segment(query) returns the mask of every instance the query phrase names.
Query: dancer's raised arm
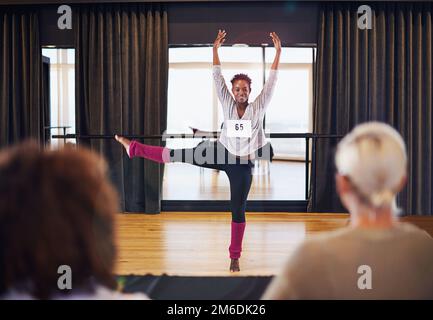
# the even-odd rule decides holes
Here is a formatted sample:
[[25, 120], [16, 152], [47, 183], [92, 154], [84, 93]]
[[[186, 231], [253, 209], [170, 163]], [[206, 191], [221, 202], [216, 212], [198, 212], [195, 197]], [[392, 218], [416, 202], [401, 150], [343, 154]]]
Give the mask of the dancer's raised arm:
[[225, 30], [219, 30], [218, 34], [214, 42], [213, 47], [213, 65], [221, 65], [218, 54], [218, 50], [222, 43], [224, 43], [226, 34]]
[[223, 76], [221, 70], [221, 65], [220, 60], [218, 54], [218, 49], [225, 40], [226, 33], [225, 30], [219, 30], [213, 46], [213, 77], [215, 85], [217, 95], [222, 106], [225, 117], [227, 114], [229, 106], [235, 102], [227, 87]]
[[274, 60], [270, 71], [269, 76], [261, 92], [254, 102], [255, 107], [259, 108], [263, 114], [265, 112], [273, 93], [274, 88], [276, 84], [279, 64], [281, 52], [281, 42], [278, 36], [275, 32], [271, 32], [270, 35], [274, 44], [276, 51]]
[[274, 44], [274, 46], [276, 50], [275, 57], [273, 63], [271, 67], [272, 70], [278, 70], [279, 63], [281, 52], [281, 42], [278, 36], [275, 32], [271, 32], [270, 35]]

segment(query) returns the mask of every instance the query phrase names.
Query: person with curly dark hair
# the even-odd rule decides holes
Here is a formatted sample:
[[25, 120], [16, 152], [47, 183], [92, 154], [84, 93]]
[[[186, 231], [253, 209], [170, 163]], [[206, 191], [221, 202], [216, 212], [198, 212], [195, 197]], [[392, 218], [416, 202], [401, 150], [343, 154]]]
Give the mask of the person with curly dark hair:
[[252, 169], [256, 151], [262, 148], [266, 143], [263, 125], [264, 116], [275, 86], [277, 78], [277, 73], [281, 51], [281, 41], [275, 32], [270, 33], [276, 52], [269, 76], [260, 94], [253, 102], [249, 102], [249, 97], [251, 90], [251, 79], [245, 74], [236, 74], [231, 81], [232, 85], [231, 93], [228, 89], [221, 71], [221, 65], [218, 53], [218, 49], [225, 40], [226, 32], [219, 30], [213, 45], [213, 76], [217, 94], [222, 106], [224, 117], [224, 125], [219, 140], [215, 143], [208, 140], [201, 143], [196, 147], [191, 149], [172, 150], [161, 147], [142, 144], [116, 135], [115, 139], [124, 146], [129, 157], [142, 157], [159, 163], [178, 162], [188, 163], [202, 167], [225, 171], [229, 179], [230, 184], [232, 221], [231, 226], [231, 242], [229, 247], [230, 265], [230, 271], [240, 271], [239, 260], [242, 249], [242, 244], [246, 222], [245, 216], [246, 204], [252, 181]]
[[[28, 142], [0, 152], [0, 299], [146, 299], [145, 294], [125, 295], [116, 291], [116, 283], [113, 273], [116, 254], [114, 216], [118, 209], [118, 196], [106, 176], [106, 162], [95, 153], [81, 148], [79, 150], [69, 147], [59, 150], [43, 150], [36, 143]], [[59, 286], [59, 281], [66, 269], [70, 271], [70, 287]]]

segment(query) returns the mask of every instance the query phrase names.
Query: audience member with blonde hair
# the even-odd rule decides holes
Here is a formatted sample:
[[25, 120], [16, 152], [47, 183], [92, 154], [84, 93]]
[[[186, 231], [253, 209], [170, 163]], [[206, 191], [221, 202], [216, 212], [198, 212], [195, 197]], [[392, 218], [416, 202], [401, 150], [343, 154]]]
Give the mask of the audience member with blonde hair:
[[274, 279], [264, 295], [264, 299], [433, 299], [433, 239], [428, 233], [411, 224], [399, 222], [397, 216], [396, 195], [405, 185], [407, 178], [407, 156], [404, 142], [398, 132], [388, 125], [376, 122], [359, 125], [339, 143], [335, 159], [337, 170], [336, 178], [337, 190], [343, 204], [350, 213], [350, 226], [313, 237], [301, 244], [289, 259], [281, 274]]
[[[42, 150], [36, 144], [27, 143], [0, 152], [0, 299], [147, 299], [143, 294], [126, 295], [116, 291], [116, 284], [113, 274], [116, 251], [114, 240], [114, 215], [118, 210], [118, 200], [116, 192], [106, 177], [106, 165], [103, 159], [94, 153], [83, 149], [77, 150], [69, 147], [55, 151]], [[63, 276], [69, 276], [70, 284]]]

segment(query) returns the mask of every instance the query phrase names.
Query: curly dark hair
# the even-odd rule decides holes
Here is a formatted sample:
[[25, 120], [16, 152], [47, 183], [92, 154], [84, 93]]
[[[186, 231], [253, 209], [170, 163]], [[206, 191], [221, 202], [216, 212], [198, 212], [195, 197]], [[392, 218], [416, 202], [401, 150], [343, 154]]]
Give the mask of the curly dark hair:
[[239, 80], [243, 80], [247, 81], [247, 82], [249, 86], [250, 91], [251, 91], [251, 87], [252, 81], [250, 77], [246, 74], [241, 73], [239, 74], [234, 75], [232, 79], [231, 80], [232, 85], [234, 85], [234, 82]]
[[[106, 163], [102, 158], [89, 150], [67, 147], [61, 150], [43, 150], [35, 142], [28, 142], [0, 152], [0, 296], [12, 288], [27, 293], [38, 299], [46, 299], [58, 294], [71, 294], [76, 289], [87, 292], [93, 292], [96, 284], [115, 289], [116, 283], [112, 274], [116, 253], [114, 241], [114, 215], [118, 210], [118, 196], [106, 176]], [[72, 271], [72, 290], [59, 290], [57, 286], [58, 279], [61, 275], [57, 273], [59, 265], [69, 265]]]

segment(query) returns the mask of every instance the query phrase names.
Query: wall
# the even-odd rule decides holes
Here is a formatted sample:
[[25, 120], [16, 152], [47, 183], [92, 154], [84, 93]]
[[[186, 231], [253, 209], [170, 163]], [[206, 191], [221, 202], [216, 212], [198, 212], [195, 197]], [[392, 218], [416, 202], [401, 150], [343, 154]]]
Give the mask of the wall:
[[[274, 31], [278, 33], [284, 45], [317, 44], [317, 29], [319, 4], [315, 2], [280, 2], [269, 1], [265, 2], [219, 2], [205, 3], [201, 2], [191, 3], [167, 3], [169, 27], [169, 45], [194, 44], [209, 44], [213, 42], [218, 29], [225, 29], [228, 33], [227, 44], [240, 43], [247, 43], [251, 45], [257, 45], [263, 43], [271, 43], [269, 32]], [[57, 28], [57, 20], [60, 15], [56, 13], [58, 6], [52, 5], [42, 5], [40, 9], [40, 20], [41, 42], [43, 46], [52, 45], [66, 47], [74, 47], [74, 37], [73, 30], [61, 30]]]

